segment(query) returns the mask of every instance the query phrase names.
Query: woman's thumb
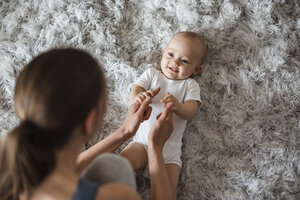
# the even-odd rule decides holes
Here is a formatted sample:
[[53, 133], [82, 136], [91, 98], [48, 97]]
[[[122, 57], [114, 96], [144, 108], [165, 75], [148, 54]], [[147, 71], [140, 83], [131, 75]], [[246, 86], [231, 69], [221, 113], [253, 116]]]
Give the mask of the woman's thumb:
[[159, 118], [163, 120], [166, 120], [169, 115], [172, 114], [170, 108], [171, 107], [167, 105], [167, 107], [166, 105], [160, 117]]

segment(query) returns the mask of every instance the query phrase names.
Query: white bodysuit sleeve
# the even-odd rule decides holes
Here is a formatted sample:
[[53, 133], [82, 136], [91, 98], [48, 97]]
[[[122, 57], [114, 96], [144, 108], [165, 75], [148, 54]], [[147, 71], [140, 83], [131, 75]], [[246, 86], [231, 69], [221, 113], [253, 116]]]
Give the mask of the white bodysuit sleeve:
[[184, 98], [184, 102], [188, 100], [194, 100], [198, 101], [202, 103], [200, 92], [200, 87], [199, 85], [195, 80], [191, 79], [192, 80], [188, 82], [187, 90]]
[[152, 78], [153, 80], [154, 74], [154, 70], [151, 68], [147, 70], [130, 86], [134, 85], [138, 85], [144, 88], [146, 91], [150, 89]]

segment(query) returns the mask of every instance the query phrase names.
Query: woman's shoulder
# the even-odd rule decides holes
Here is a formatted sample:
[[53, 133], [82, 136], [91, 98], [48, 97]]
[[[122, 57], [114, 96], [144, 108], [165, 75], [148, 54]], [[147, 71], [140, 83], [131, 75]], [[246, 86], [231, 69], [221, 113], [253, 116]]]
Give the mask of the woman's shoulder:
[[98, 192], [96, 198], [96, 200], [104, 200], [102, 199], [108, 200], [129, 199], [136, 200], [140, 200], [141, 198], [137, 193], [137, 192], [130, 187], [124, 184], [118, 183], [109, 183], [111, 184], [106, 184], [99, 187]]

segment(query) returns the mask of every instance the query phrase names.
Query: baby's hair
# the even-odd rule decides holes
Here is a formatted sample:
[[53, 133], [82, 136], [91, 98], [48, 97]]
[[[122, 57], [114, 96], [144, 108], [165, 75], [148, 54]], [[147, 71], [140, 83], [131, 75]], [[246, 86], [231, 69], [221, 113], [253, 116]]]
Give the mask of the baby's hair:
[[203, 60], [206, 54], [206, 45], [204, 40], [201, 35], [195, 32], [187, 31], [184, 31], [176, 33], [173, 37], [177, 35], [183, 36], [183, 37], [191, 39], [196, 39], [200, 42], [200, 46], [201, 44], [202, 46], [204, 50], [204, 51], [201, 55], [201, 60], [200, 64], [204, 63], [203, 62]]

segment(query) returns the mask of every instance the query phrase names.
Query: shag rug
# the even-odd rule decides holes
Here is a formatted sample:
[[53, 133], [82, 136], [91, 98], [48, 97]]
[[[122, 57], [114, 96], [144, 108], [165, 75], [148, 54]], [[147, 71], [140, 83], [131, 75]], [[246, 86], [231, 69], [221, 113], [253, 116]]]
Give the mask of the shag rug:
[[[208, 53], [204, 64], [205, 70], [195, 78], [200, 85], [203, 104], [195, 118], [188, 123], [183, 140], [183, 163], [178, 190], [178, 199], [296, 199], [300, 189], [300, 52], [300, 6], [298, 0], [252, 0], [246, 1], [226, 0], [222, 1], [214, 0], [101, 0], [1, 0], [0, 5], [0, 131], [1, 138], [18, 123], [13, 107], [13, 94], [16, 77], [20, 71], [33, 57], [48, 49], [60, 47], [72, 47], [85, 49], [103, 63], [109, 87], [108, 111], [98, 136], [92, 143], [106, 136], [118, 128], [124, 119], [129, 107], [129, 85], [147, 69], [153, 66], [159, 67], [162, 50], [175, 32], [187, 30], [198, 32], [204, 37], [208, 48]], [[144, 199], [148, 199], [149, 181], [137, 175], [138, 191]]]

